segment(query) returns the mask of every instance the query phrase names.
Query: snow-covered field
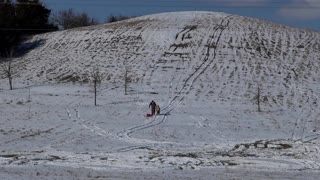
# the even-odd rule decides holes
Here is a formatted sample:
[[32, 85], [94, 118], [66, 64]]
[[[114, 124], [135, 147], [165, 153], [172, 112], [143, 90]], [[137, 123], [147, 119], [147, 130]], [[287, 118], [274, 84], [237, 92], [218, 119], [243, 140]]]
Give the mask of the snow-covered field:
[[[36, 36], [23, 45], [36, 47], [19, 59], [19, 72], [14, 80], [14, 90], [8, 90], [6, 78], [0, 79], [0, 179], [218, 179], [317, 179], [320, 174], [320, 112], [319, 107], [320, 73], [320, 33], [292, 28], [252, 19], [220, 13], [198, 12], [181, 12], [152, 15], [116, 23], [58, 32]], [[98, 106], [93, 106], [93, 93], [88, 81], [88, 75], [96, 65], [106, 76], [98, 90]], [[152, 99], [161, 106], [161, 115], [149, 118], [143, 116], [149, 112], [148, 105]], [[124, 70], [126, 66], [130, 80], [127, 95], [124, 95]], [[261, 91], [260, 95], [262, 112], [257, 111], [256, 98], [258, 85]]]

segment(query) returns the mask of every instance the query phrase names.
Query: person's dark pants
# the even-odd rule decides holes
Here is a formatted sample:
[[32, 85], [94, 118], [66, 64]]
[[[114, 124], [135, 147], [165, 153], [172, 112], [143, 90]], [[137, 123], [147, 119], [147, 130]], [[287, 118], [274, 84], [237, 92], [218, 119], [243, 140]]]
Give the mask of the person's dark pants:
[[155, 107], [152, 107], [151, 110], [152, 115], [156, 114], [155, 113]]

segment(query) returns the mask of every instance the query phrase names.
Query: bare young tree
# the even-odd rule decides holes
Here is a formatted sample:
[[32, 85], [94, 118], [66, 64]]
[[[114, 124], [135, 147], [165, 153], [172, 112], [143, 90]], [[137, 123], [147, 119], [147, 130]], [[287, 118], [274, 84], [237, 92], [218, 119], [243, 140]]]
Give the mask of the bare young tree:
[[127, 95], [127, 91], [128, 81], [128, 68], [125, 66], [124, 80], [124, 83], [125, 95]]
[[258, 109], [258, 112], [261, 112], [261, 85], [259, 84], [257, 88], [257, 93], [256, 97]]
[[[262, 64], [261, 59], [257, 59], [257, 62], [255, 70], [254, 82], [257, 84], [257, 90], [255, 98], [258, 109], [258, 112], [262, 112], [261, 109], [261, 89], [262, 85], [261, 78], [258, 78], [262, 76], [261, 74], [262, 72]], [[259, 49], [260, 49], [260, 47], [256, 48]], [[258, 51], [256, 53], [261, 51], [256, 50]]]
[[91, 80], [94, 93], [94, 105], [97, 106], [97, 89], [98, 87], [101, 83], [105, 76], [103, 73], [101, 73], [98, 67], [94, 67], [96, 68], [93, 68], [91, 73], [90, 76], [90, 80]]
[[14, 67], [12, 63], [13, 59], [13, 55], [14, 53], [13, 49], [12, 49], [5, 53], [5, 57], [0, 62], [3, 62], [0, 65], [0, 71], [1, 75], [5, 76], [8, 79], [9, 85], [10, 90], [13, 90], [13, 85], [12, 81], [17, 72], [15, 66]]

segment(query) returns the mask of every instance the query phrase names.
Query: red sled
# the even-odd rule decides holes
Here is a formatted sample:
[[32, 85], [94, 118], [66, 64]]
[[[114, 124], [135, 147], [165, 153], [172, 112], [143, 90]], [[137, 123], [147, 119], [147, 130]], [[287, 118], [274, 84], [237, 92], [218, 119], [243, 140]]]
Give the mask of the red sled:
[[146, 114], [145, 117], [152, 117], [154, 115], [150, 114]]

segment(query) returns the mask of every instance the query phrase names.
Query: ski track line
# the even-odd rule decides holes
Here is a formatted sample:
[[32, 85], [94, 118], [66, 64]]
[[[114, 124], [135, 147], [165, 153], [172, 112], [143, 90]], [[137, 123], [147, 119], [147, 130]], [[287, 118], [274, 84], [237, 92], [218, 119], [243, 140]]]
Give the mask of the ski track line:
[[[168, 114], [176, 108], [172, 108], [172, 109], [164, 113], [164, 115], [162, 119], [158, 122], [154, 124], [152, 123], [156, 122], [158, 116], [154, 116], [152, 120], [150, 122], [139, 125], [134, 126], [127, 129], [121, 131], [117, 133], [117, 136], [121, 138], [123, 138], [125, 136], [131, 138], [133, 138], [129, 135], [132, 134], [138, 131], [152, 127], [156, 126], [162, 123], [166, 120]], [[162, 109], [164, 110], [168, 109], [170, 105], [169, 105]]]
[[[210, 46], [208, 46], [206, 55], [203, 62], [200, 65], [185, 81], [182, 86], [182, 87], [178, 93], [169, 103], [169, 104], [173, 104], [177, 98], [179, 98], [182, 92], [186, 87], [189, 82], [189, 84], [189, 86], [186, 92], [186, 94], [189, 92], [195, 81], [200, 75], [204, 73], [204, 72], [213, 61], [214, 60], [209, 61], [209, 63], [207, 63], [210, 55], [209, 50], [210, 52]], [[215, 43], [216, 47], [217, 47], [218, 44], [221, 36], [224, 30], [228, 27], [229, 23], [229, 19], [227, 23], [227, 24], [223, 26], [223, 24], [227, 18], [231, 17], [232, 15], [228, 16], [227, 16], [221, 21], [220, 25], [215, 28], [213, 35], [211, 39], [212, 41], [215, 36], [214, 36], [219, 29], [221, 30], [218, 37], [217, 41]], [[214, 57], [211, 59], [215, 59], [216, 55], [216, 50], [217, 48], [215, 48], [214, 53]], [[180, 100], [181, 101], [186, 97], [182, 96]], [[212, 44], [209, 38], [209, 45]], [[205, 68], [201, 71], [200, 70], [201, 68]], [[199, 71], [199, 74], [195, 74], [198, 73]], [[188, 81], [192, 81], [190, 82]], [[206, 67], [203, 67], [204, 66]]]
[[301, 112], [299, 116], [298, 117], [295, 122], [294, 127], [292, 134], [292, 138], [291, 138], [293, 141], [296, 135], [296, 130], [298, 127], [299, 122], [302, 122], [303, 124], [303, 115], [305, 112], [305, 107], [309, 100], [309, 96], [308, 99], [304, 104], [301, 110]]
[[[293, 140], [296, 138], [297, 134], [297, 130], [299, 127], [302, 128], [302, 132], [301, 137], [300, 139], [298, 138], [297, 140], [303, 140], [304, 139], [303, 135], [304, 136], [305, 127], [307, 122], [307, 117], [308, 119], [311, 115], [312, 114], [310, 110], [310, 112], [308, 115], [304, 115], [306, 117], [302, 117], [305, 113], [304, 111], [305, 107], [311, 97], [307, 96], [308, 99], [307, 100], [305, 104], [304, 104], [300, 114], [296, 120], [292, 131], [291, 139]], [[309, 35], [305, 35], [304, 37], [305, 38], [293, 43], [297, 45], [303, 44], [303, 42], [307, 42], [307, 44], [310, 44], [311, 42], [306, 40], [310, 40]], [[294, 66], [287, 63], [280, 63], [280, 66], [284, 69], [285, 69], [289, 72], [293, 71], [292, 70], [292, 66]], [[296, 83], [297, 79], [296, 81], [293, 81], [292, 84], [295, 85], [296, 88], [299, 89]], [[313, 43], [315, 39], [311, 38]], [[299, 62], [297, 61], [295, 64], [297, 64]], [[302, 92], [298, 91], [298, 92], [302, 94]], [[286, 62], [284, 61], [279, 61], [282, 62]], [[314, 99], [314, 97], [311, 98]], [[298, 65], [294, 65], [296, 66]], [[317, 99], [316, 97], [315, 99]], [[312, 108], [312, 105], [311, 106]]]
[[151, 147], [153, 146], [129, 146], [127, 147], [121, 148], [116, 151], [117, 152], [127, 152], [139, 149], [143, 149], [154, 150], [156, 150]]
[[[176, 34], [175, 42], [169, 47], [168, 51], [171, 51], [169, 52], [173, 53], [179, 48], [177, 47], [176, 46], [174, 50], [170, 50], [173, 46], [174, 47], [173, 45], [177, 43], [177, 44], [182, 43], [183, 43], [184, 39], [184, 38], [189, 32], [193, 31], [192, 27], [185, 27], [184, 29]], [[174, 79], [177, 79], [177, 84], [176, 82], [175, 88], [172, 89], [176, 90], [174, 91], [172, 91], [174, 97], [176, 94], [175, 95], [175, 91], [179, 91], [178, 90], [178, 87], [180, 83], [182, 78], [183, 78], [183, 73], [179, 73], [179, 77], [177, 78], [173, 77], [171, 81], [171, 85]], [[182, 64], [184, 64], [184, 61], [182, 61]], [[171, 93], [169, 90], [169, 94]], [[192, 23], [194, 22], [189, 22]]]
[[[304, 104], [300, 114], [296, 121], [294, 125], [295, 125], [292, 134], [292, 140], [299, 141], [299, 140], [303, 141], [305, 137], [304, 136], [306, 126], [307, 122], [307, 120], [312, 116], [312, 112], [315, 110], [312, 107], [312, 106], [306, 110], [305, 111], [305, 107], [308, 103], [310, 98], [309, 96], [308, 99], [305, 104]], [[294, 138], [298, 135], [297, 134], [298, 125], [302, 131], [300, 136], [302, 137], [295, 140]]]
[[[75, 109], [76, 117], [77, 119], [72, 118], [72, 116], [70, 110], [67, 108], [65, 108], [69, 119], [70, 120], [73, 122], [75, 122], [79, 125], [84, 127], [85, 128], [98, 135], [103, 137], [107, 137], [111, 135], [112, 134], [106, 134], [102, 132], [97, 132], [97, 130], [100, 130], [101, 131], [101, 128], [99, 129], [94, 128], [94, 126], [90, 125], [90, 123], [88, 123], [80, 118], [79, 112], [76, 110]], [[88, 126], [92, 126], [93, 127], [90, 127]], [[85, 124], [86, 123], [88, 124]]]
[[[219, 138], [218, 136], [219, 139], [227, 143], [229, 142], [226, 140], [228, 138], [226, 136], [222, 135], [220, 131], [215, 128], [212, 127], [211, 123], [207, 123], [207, 127], [208, 126], [220, 136]], [[200, 116], [200, 118], [204, 121], [208, 120], [209, 119], [202, 117], [204, 116]]]
[[296, 134], [296, 130], [298, 125], [298, 121], [299, 122], [302, 115], [304, 111], [304, 110], [303, 108], [300, 114], [296, 120], [294, 126], [292, 133], [291, 140], [294, 140]]
[[128, 135], [128, 133], [132, 132], [130, 133], [134, 132], [135, 129], [138, 129], [142, 127], [147, 126], [150, 124], [151, 124], [156, 121], [156, 116], [153, 116], [152, 120], [149, 122], [142, 124], [131, 127], [123, 130], [117, 133], [117, 136], [121, 137], [124, 135], [122, 134]]
[[[222, 135], [219, 131], [212, 127], [210, 123], [207, 123], [203, 124], [198, 120], [200, 119], [196, 119], [194, 116], [190, 115], [191, 118], [197, 121], [197, 123], [201, 128], [205, 128], [208, 127], [212, 130], [216, 132], [218, 135], [218, 136], [213, 133], [210, 133], [210, 135], [216, 139], [217, 139], [223, 142], [228, 143], [228, 142], [225, 138], [224, 140], [225, 136]], [[206, 119], [201, 116], [199, 116], [203, 121], [208, 120]], [[221, 137], [218, 137], [219, 136]]]
[[[127, 142], [132, 143], [143, 144], [141, 143], [159, 144], [170, 144], [170, 145], [174, 144], [181, 145], [181, 143], [169, 142], [165, 142], [155, 141], [144, 139], [139, 139], [131, 137], [130, 134], [132, 134], [142, 130], [145, 129], [153, 127], [163, 123], [166, 119], [168, 114], [176, 108], [172, 108], [172, 109], [164, 113], [164, 115], [159, 122], [155, 123], [153, 122], [156, 122], [158, 116], [154, 116], [152, 120], [150, 122], [139, 125], [137, 125], [121, 131], [117, 133], [117, 135], [119, 138], [126, 139]], [[141, 149], [141, 146], [138, 147], [140, 148], [134, 148], [131, 150], [137, 149]], [[168, 108], [168, 106], [163, 109], [164, 110]], [[121, 149], [117, 151], [123, 151]], [[130, 151], [129, 149], [128, 151]]]
[[301, 139], [302, 142], [304, 142], [305, 130], [306, 130], [307, 120], [311, 118], [312, 114], [312, 112], [315, 110], [312, 108], [310, 108], [307, 115], [304, 119], [302, 126]]
[[[181, 94], [183, 90], [187, 85], [188, 82], [201, 68], [208, 60], [209, 55], [208, 53], [210, 49], [209, 45], [208, 47], [206, 56], [204, 60], [196, 70], [187, 78], [183, 84], [182, 88], [180, 90], [173, 98], [163, 110], [164, 110], [172, 106], [172, 105], [178, 97], [180, 97]], [[220, 37], [223, 31], [225, 30], [229, 23], [229, 20], [227, 23], [226, 27], [222, 26], [223, 23], [225, 19], [229, 17], [230, 16], [226, 16], [221, 22], [220, 26], [218, 26], [215, 28], [212, 38], [214, 35], [220, 28], [220, 27], [224, 27], [221, 31], [217, 40], [215, 44], [216, 44], [216, 48], [220, 39]], [[199, 72], [201, 73], [195, 76], [197, 77], [193, 79], [190, 86], [189, 87], [187, 92], [188, 94], [188, 90], [189, 92], [194, 82], [207, 68], [213, 61], [213, 60], [209, 62], [203, 70], [203, 71]], [[184, 98], [184, 96], [179, 100], [178, 104], [181, 104]], [[173, 107], [170, 111], [166, 112], [168, 113], [175, 109], [177, 107]], [[214, 53], [214, 58], [212, 59], [215, 59], [216, 53]], [[210, 42], [209, 42], [210, 44], [212, 43]], [[213, 38], [211, 39], [212, 40]], [[216, 52], [216, 49], [215, 50]]]
[[[140, 125], [135, 126], [131, 128], [129, 128], [118, 133], [117, 134], [118, 136], [122, 138], [122, 137], [126, 137], [133, 138], [129, 135], [134, 133], [136, 133], [134, 132], [140, 131], [144, 129], [145, 129], [156, 126], [164, 122], [167, 117], [167, 115], [164, 115], [162, 119], [161, 118], [159, 122], [156, 121], [158, 116], [154, 116], [153, 120], [148, 123], [147, 123]], [[155, 122], [157, 123], [154, 123]]]
[[[162, 123], [166, 118], [166, 116], [164, 116], [162, 120], [156, 124], [150, 125], [146, 127], [141, 127], [140, 129], [133, 131], [131, 130], [127, 132], [126, 131], [121, 135], [116, 136], [110, 133], [107, 133], [106, 131], [91, 123], [86, 122], [85, 120], [81, 119], [79, 112], [75, 108], [74, 110], [76, 114], [77, 119], [73, 119], [69, 109], [67, 107], [66, 109], [67, 113], [70, 120], [75, 121], [80, 125], [94, 133], [100, 136], [105, 137], [111, 136], [117, 140], [121, 140], [129, 143], [138, 144], [142, 144], [138, 146], [140, 148], [132, 148], [132, 150], [137, 149], [150, 149], [152, 144], [154, 146], [159, 146], [164, 144], [173, 145], [171, 144], [181, 145], [185, 145], [183, 144], [174, 142], [170, 142], [162, 141], [164, 142], [150, 140], [146, 139], [140, 139], [129, 136], [129, 134], [142, 129], [151, 127]], [[120, 151], [124, 151], [122, 147]], [[119, 152], [119, 150], [116, 150], [116, 152]], [[144, 144], [149, 144], [147, 145], [142, 145]], [[128, 148], [133, 146], [131, 146], [130, 146], [126, 148]], [[102, 132], [97, 132], [100, 131]]]
[[315, 140], [320, 138], [320, 134], [318, 133], [319, 134], [315, 134], [308, 136], [304, 137], [305, 140], [303, 142], [307, 143]]
[[[175, 41], [169, 48], [162, 57], [166, 57], [166, 53], [168, 52], [173, 53], [179, 48], [177, 47], [174, 48], [174, 45], [177, 44], [182, 43], [185, 39], [185, 37], [186, 35], [194, 30], [193, 26], [189, 26], [191, 25], [187, 26], [177, 33], [175, 37]], [[174, 89], [177, 91], [179, 85], [179, 81], [180, 83], [183, 75], [180, 72], [178, 78], [173, 77], [171, 80], [168, 93], [169, 93], [170, 97], [172, 96], [173, 98], [175, 95], [175, 94], [174, 90], [172, 92], [171, 89]], [[175, 84], [177, 85], [173, 88], [172, 83], [175, 80], [173, 79], [178, 79], [178, 83]], [[150, 77], [151, 77], [155, 70], [155, 68], [152, 72]], [[192, 24], [194, 22], [192, 21], [188, 23]], [[155, 67], [158, 68], [159, 68], [159, 65]], [[181, 62], [184, 64], [184, 61]], [[175, 48], [172, 50], [170, 49]]]
[[[80, 115], [78, 110], [76, 109], [73, 110], [76, 112], [76, 116], [78, 119], [79, 120], [83, 122], [83, 123], [87, 123], [89, 125], [93, 127], [93, 128], [89, 128], [92, 129], [94, 128], [94, 130], [95, 128], [94, 132], [100, 135], [105, 137], [110, 136], [112, 136], [112, 134], [107, 132], [103, 129], [99, 127], [92, 123], [88, 123], [88, 122], [80, 118]], [[96, 132], [97, 130], [101, 131], [101, 133]]]
[[[167, 117], [167, 114], [164, 115], [162, 119], [158, 122], [154, 124], [152, 123], [156, 122], [157, 118], [156, 117], [158, 116], [154, 116], [153, 120], [151, 122], [140, 125], [135, 126], [121, 131], [116, 136], [110, 133], [108, 133], [103, 129], [97, 126], [92, 123], [89, 123], [82, 119], [78, 110], [74, 109], [76, 119], [73, 118], [72, 114], [68, 108], [66, 107], [65, 109], [67, 113], [68, 119], [72, 121], [72, 122], [76, 122], [79, 125], [100, 136], [105, 137], [111, 136], [117, 140], [123, 140], [129, 143], [142, 144], [170, 144], [170, 145], [174, 144], [181, 145], [181, 144], [173, 142], [162, 142], [143, 139], [132, 138], [130, 135], [131, 134], [138, 131], [158, 125], [164, 122]], [[135, 149], [142, 149], [140, 145], [139, 148], [132, 148]], [[171, 109], [171, 110], [166, 113], [170, 113], [173, 109]], [[76, 102], [78, 99], [72, 102], [72, 103]]]
[[320, 164], [314, 161], [308, 160], [304, 160], [300, 163], [304, 166], [304, 169], [317, 170], [319, 170], [320, 168]]
[[[130, 134], [134, 133], [141, 130], [156, 126], [163, 123], [166, 119], [167, 117], [167, 115], [164, 115], [162, 119], [158, 122], [154, 124], [151, 123], [151, 124], [145, 126], [139, 127], [141, 128], [136, 129], [133, 131], [127, 132], [127, 135], [130, 136]], [[156, 122], [155, 120], [154, 122]]]
[[157, 122], [156, 121], [158, 116], [155, 116], [151, 122], [140, 125], [135, 126], [119, 132], [118, 134], [117, 132], [117, 136], [122, 139], [129, 143], [140, 144], [145, 144], [147, 145], [130, 146], [118, 149], [116, 152], [125, 152], [137, 149], [144, 149], [155, 150], [153, 149], [166, 144], [168, 145], [187, 146], [193, 146], [187, 144], [174, 142], [162, 141], [156, 141], [152, 140], [144, 139], [133, 138], [133, 137], [129, 135], [132, 134], [142, 130], [145, 129], [149, 128], [154, 127], [163, 123], [167, 119], [167, 115], [172, 111], [175, 109], [173, 108], [170, 110], [163, 114], [165, 115], [159, 120], [161, 121]]

